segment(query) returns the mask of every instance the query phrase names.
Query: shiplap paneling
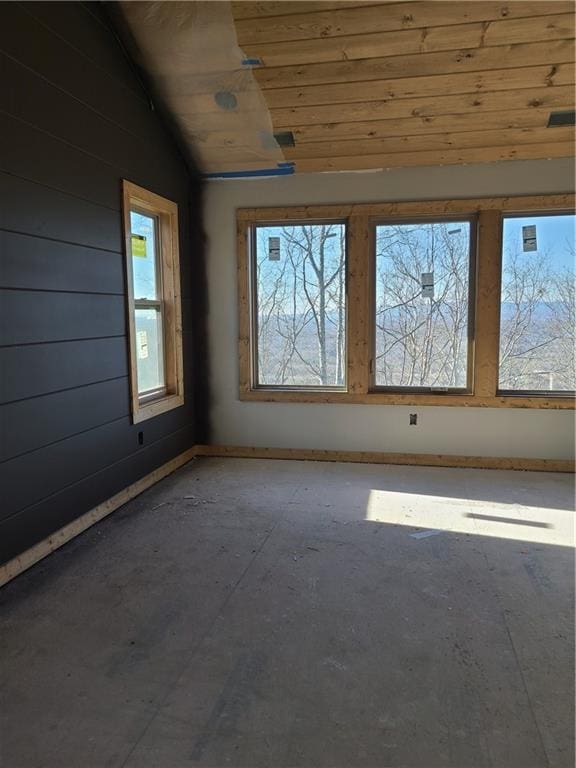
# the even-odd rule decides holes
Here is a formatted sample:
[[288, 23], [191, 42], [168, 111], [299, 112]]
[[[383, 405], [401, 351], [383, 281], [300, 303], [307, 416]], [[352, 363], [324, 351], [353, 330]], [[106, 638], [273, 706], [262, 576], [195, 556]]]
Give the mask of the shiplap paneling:
[[108, 338], [46, 344], [38, 343], [32, 345], [0, 348], [0, 403], [8, 403], [63, 390], [68, 390], [119, 377], [128, 377], [128, 364], [126, 340], [123, 336]]
[[[62, 192], [55, 188], [33, 182], [3, 172], [0, 176], [0, 197], [3, 201], [0, 213], [0, 228], [8, 230], [26, 233], [121, 253], [122, 249], [122, 231], [119, 211], [114, 211], [108, 208]], [[57, 176], [55, 184], [60, 182]]]
[[193, 444], [194, 428], [188, 425], [152, 444], [140, 448], [119, 462], [67, 486], [38, 504], [30, 506], [11, 516], [0, 523], [0, 562], [4, 562], [38, 542], [82, 514], [163, 464], [166, 456], [172, 458], [187, 450]]
[[[0, 111], [92, 155], [110, 165], [114, 171], [130, 176], [135, 183], [145, 184], [146, 180], [153, 176], [161, 194], [168, 197], [180, 196], [186, 193], [186, 182], [182, 175], [182, 158], [174, 155], [166, 148], [166, 142], [153, 142], [144, 140], [91, 109], [85, 104], [71, 97], [18, 62], [7, 57], [0, 49]], [[148, 119], [157, 119], [151, 113]]]
[[10, 152], [3, 153], [0, 157], [0, 170], [40, 184], [52, 186], [63, 192], [109, 208], [113, 210], [120, 210], [118, 187], [110, 168], [99, 159], [38, 130], [21, 121], [0, 113], [0, 135], [11, 135]]
[[[163, 414], [145, 423], [133, 425], [127, 416], [101, 425], [4, 462], [0, 466], [0, 477], [5, 496], [0, 515], [1, 520], [55, 493], [68, 485], [79, 482], [86, 477], [124, 459], [139, 450], [138, 433], [143, 432], [145, 445], [149, 445], [177, 431], [190, 420], [191, 412], [190, 404], [180, 408]], [[34, 482], [30, 482], [30, 466], [34, 466]]]
[[35, 291], [5, 290], [0, 289], [0, 346], [8, 346], [80, 339], [111, 337], [125, 334], [125, 296], [102, 294]]
[[[9, 559], [191, 446], [195, 440], [194, 369], [195, 309], [190, 300], [195, 275], [202, 284], [202, 252], [200, 186], [195, 170], [189, 170], [112, 32], [100, 4], [64, 3], [0, 4], [0, 134], [3, 151], [0, 160], [0, 281], [2, 310], [0, 348], [0, 414], [2, 434], [0, 461], [4, 521], [0, 526], [1, 560]], [[121, 178], [127, 178], [178, 203], [180, 209], [181, 279], [187, 290], [183, 330], [186, 401], [183, 407], [139, 425], [133, 425], [129, 413], [128, 359], [121, 208]]]
[[[67, 391], [51, 394], [0, 406], [0, 461], [4, 461], [103, 424], [128, 416], [130, 410], [125, 378], [118, 378]], [[11, 435], [9, 445], [7, 435]]]
[[[297, 147], [284, 151], [286, 161], [295, 161], [295, 172], [366, 170], [434, 163], [429, 154], [413, 155], [400, 144], [395, 148], [368, 144], [372, 138], [387, 138], [382, 120], [406, 120], [401, 136], [410, 137], [416, 133], [432, 141], [420, 150], [431, 153], [439, 143], [456, 151], [438, 158], [438, 164], [490, 163], [515, 158], [551, 158], [561, 153], [573, 156], [573, 140], [543, 131], [529, 143], [505, 124], [484, 126], [484, 117], [494, 112], [574, 109], [574, 3], [552, 0], [545, 2], [522, 0], [513, 3], [427, 0], [420, 2], [344, 3], [232, 3], [238, 42], [245, 56], [259, 61], [252, 71], [268, 107], [275, 133], [291, 131]], [[231, 123], [226, 116], [221, 117], [208, 93], [196, 129], [201, 132], [200, 153], [208, 169], [235, 172], [262, 169], [249, 152], [255, 137], [225, 138]], [[468, 115], [477, 121], [476, 132], [487, 131], [474, 146], [487, 151], [471, 152], [468, 142], [459, 142], [470, 123], [459, 115]], [[340, 135], [364, 142], [346, 155], [337, 145]], [[242, 92], [238, 96], [241, 111], [251, 109]], [[425, 124], [423, 117], [439, 117], [438, 126]], [[364, 132], [356, 135], [352, 123], [363, 122]], [[535, 126], [532, 119], [516, 128]], [[501, 127], [502, 133], [488, 133]], [[316, 144], [301, 147], [308, 140]], [[446, 135], [434, 136], [435, 129]]]
[[[20, 4], [25, 11], [53, 32], [68, 46], [72, 47], [105, 71], [108, 77], [113, 77], [131, 90], [141, 98], [147, 98], [145, 90], [133, 67], [127, 65], [127, 59], [110, 30], [108, 23], [98, 14], [98, 3], [61, 1], [48, 3], [42, 0], [27, 0]], [[93, 13], [89, 8], [96, 5]], [[56, 4], [57, 12], [53, 12]]]
[[72, 245], [58, 241], [14, 232], [0, 231], [0, 282], [7, 288], [12, 288], [60, 291], [124, 294], [124, 271], [123, 258], [121, 254], [95, 248]]

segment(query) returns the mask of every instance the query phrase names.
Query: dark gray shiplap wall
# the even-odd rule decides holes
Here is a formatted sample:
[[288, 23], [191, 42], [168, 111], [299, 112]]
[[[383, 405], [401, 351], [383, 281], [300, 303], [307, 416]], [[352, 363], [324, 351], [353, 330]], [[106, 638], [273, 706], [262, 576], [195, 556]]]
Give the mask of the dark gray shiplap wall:
[[[4, 2], [0, 4], [0, 486], [0, 562], [4, 562], [194, 444], [199, 438], [195, 415], [207, 410], [197, 397], [204, 389], [195, 373], [200, 340], [198, 314], [203, 284], [200, 181], [187, 167], [119, 43], [98, 3]], [[181, 271], [186, 406], [139, 425], [132, 425], [130, 415], [121, 219], [121, 181], [123, 177], [177, 202], [180, 214]], [[139, 446], [138, 432], [143, 432], [144, 444]]]

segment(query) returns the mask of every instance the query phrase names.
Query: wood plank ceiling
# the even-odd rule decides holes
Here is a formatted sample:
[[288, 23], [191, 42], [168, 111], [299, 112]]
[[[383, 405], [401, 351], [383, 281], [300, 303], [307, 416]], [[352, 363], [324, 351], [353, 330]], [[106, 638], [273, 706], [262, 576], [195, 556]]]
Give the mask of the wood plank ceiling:
[[[574, 156], [574, 126], [547, 128], [550, 113], [575, 109], [574, 75], [575, 47], [574, 3], [554, 0], [495, 2], [484, 1], [338, 2], [284, 2], [232, 2], [238, 44], [246, 57], [262, 61], [252, 71], [268, 105], [275, 133], [292, 132], [296, 146], [282, 148], [286, 160], [294, 163], [297, 172], [357, 170], [407, 166], [491, 162], [501, 160]], [[213, 124], [204, 137], [212, 147], [226, 147], [235, 168], [242, 167], [243, 134], [226, 131], [225, 121]]]

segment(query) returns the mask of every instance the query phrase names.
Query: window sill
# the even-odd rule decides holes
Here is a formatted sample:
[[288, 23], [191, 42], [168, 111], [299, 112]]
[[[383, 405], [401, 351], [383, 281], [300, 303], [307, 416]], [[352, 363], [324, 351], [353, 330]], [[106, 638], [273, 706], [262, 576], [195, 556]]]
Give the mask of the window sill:
[[253, 389], [239, 392], [240, 401], [260, 402], [354, 404], [422, 406], [505, 408], [562, 409], [574, 410], [576, 402], [574, 398], [529, 396], [503, 396], [485, 397], [469, 394], [441, 393], [443, 394], [373, 392], [365, 393], [322, 391]]
[[132, 418], [133, 423], [136, 424], [159, 415], [166, 412], [182, 406], [184, 403], [184, 395], [170, 395], [165, 397], [160, 398], [140, 404], [134, 407]]

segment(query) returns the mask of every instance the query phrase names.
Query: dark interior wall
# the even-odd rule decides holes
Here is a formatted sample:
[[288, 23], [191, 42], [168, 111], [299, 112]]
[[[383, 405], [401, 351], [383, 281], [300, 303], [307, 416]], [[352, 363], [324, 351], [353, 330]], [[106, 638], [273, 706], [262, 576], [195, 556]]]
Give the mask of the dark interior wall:
[[[6, 561], [191, 446], [199, 439], [195, 414], [207, 411], [195, 402], [196, 296], [202, 283], [201, 191], [199, 177], [186, 164], [109, 26], [98, 3], [2, 2], [0, 6], [0, 457], [0, 562]], [[130, 420], [120, 182], [123, 177], [179, 203], [180, 246], [186, 405], [136, 426]]]

